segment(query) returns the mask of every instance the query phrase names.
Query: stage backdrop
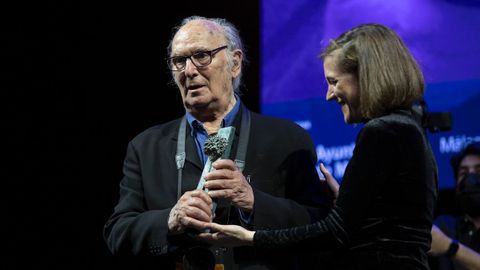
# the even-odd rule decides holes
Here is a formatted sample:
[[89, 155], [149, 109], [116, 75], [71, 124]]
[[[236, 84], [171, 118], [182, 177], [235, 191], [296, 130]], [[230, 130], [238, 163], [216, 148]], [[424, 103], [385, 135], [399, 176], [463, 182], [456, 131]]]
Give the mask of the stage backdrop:
[[302, 126], [311, 134], [314, 140], [319, 160], [327, 166], [337, 179], [341, 180], [346, 165], [352, 154], [355, 138], [361, 126], [345, 126], [339, 106], [335, 103], [325, 101], [326, 85], [323, 72], [323, 64], [318, 57], [319, 53], [329, 40], [336, 37], [341, 33], [361, 23], [380, 23], [388, 26], [397, 32], [406, 43], [424, 72], [427, 85], [425, 98], [430, 112], [451, 112], [453, 123], [451, 131], [428, 134], [438, 162], [441, 188], [453, 187], [453, 176], [448, 160], [467, 141], [480, 141], [480, 2], [473, 0], [417, 0], [385, 1], [331, 0], [327, 1], [309, 0], [286, 1], [280, 0], [263, 0], [261, 8], [261, 50], [262, 54], [261, 87], [261, 107], [262, 113], [290, 119]]

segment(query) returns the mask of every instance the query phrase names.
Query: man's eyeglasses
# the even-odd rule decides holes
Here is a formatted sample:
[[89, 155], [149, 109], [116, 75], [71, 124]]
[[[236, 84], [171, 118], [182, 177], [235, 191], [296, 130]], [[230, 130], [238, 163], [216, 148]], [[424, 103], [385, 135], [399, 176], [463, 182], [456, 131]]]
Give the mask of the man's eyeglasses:
[[187, 59], [190, 59], [193, 64], [198, 68], [205, 67], [212, 63], [212, 59], [216, 53], [228, 47], [229, 46], [224, 46], [217, 48], [210, 51], [200, 51], [193, 54], [189, 56], [176, 56], [167, 58], [167, 62], [169, 67], [172, 71], [183, 71], [185, 68]]

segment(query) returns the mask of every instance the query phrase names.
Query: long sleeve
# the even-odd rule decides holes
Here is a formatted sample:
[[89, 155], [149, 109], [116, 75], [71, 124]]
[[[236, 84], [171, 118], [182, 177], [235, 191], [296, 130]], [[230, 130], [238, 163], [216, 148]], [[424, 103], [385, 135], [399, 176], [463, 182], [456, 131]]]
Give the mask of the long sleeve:
[[[134, 145], [131, 141], [128, 146], [123, 168], [124, 177], [120, 184], [120, 198], [119, 202], [115, 208], [114, 213], [106, 224], [104, 230], [104, 235], [107, 245], [113, 253], [133, 252], [135, 254], [139, 254], [148, 252], [156, 254], [166, 253], [168, 250], [168, 228], [167, 224], [170, 208], [152, 210], [147, 208], [145, 202], [140, 165], [140, 162]], [[148, 250], [144, 249], [148, 246]]]
[[436, 170], [429, 146], [421, 129], [408, 118], [401, 117], [392, 119], [376, 119], [369, 122], [364, 126], [357, 137], [355, 150], [345, 172], [336, 205], [326, 218], [313, 224], [281, 230], [263, 230], [255, 232], [254, 243], [256, 247], [304, 248], [323, 250], [339, 247], [362, 249], [386, 247], [387, 248], [399, 248], [412, 247], [412, 252], [416, 252], [420, 249], [428, 250], [431, 221], [435, 196]]
[[391, 156], [390, 152], [395, 141], [392, 140], [390, 132], [373, 128], [369, 125], [362, 129], [357, 139], [356, 145], [352, 159], [347, 167], [339, 192], [339, 196], [335, 208], [325, 219], [315, 223], [301, 227], [277, 231], [260, 231], [255, 234], [255, 245], [264, 246], [264, 245], [279, 246], [309, 247], [310, 248], [320, 249], [329, 247], [333, 244], [338, 245], [344, 245], [349, 242], [351, 232], [355, 230], [360, 224], [360, 219], [365, 216], [364, 212], [368, 209], [373, 197], [378, 193], [378, 188], [382, 186], [381, 182], [386, 176], [384, 170], [388, 170], [391, 165], [388, 157]]
[[[251, 174], [251, 183], [253, 188], [255, 201], [252, 228], [256, 230], [263, 229], [275, 229], [291, 227], [303, 224], [307, 224], [326, 216], [331, 207], [332, 198], [329, 194], [329, 190], [325, 183], [321, 182], [315, 169], [316, 155], [311, 138], [304, 130], [292, 123], [283, 122], [282, 125], [276, 125], [272, 127], [259, 127], [265, 134], [254, 135], [250, 149], [255, 150], [248, 153], [252, 155], [247, 157], [247, 167], [245, 171], [246, 176]], [[279, 134], [272, 138], [271, 134]], [[258, 160], [255, 162], [248, 162], [250, 160]], [[268, 125], [267, 120], [264, 124]]]
[[254, 236], [254, 242], [256, 247], [261, 248], [288, 248], [292, 247], [309, 250], [313, 247], [317, 247], [332, 248], [336, 246], [344, 246], [348, 244], [348, 238], [345, 237], [347, 234], [344, 227], [343, 228], [344, 223], [339, 213], [342, 211], [338, 208], [334, 208], [328, 216], [323, 220], [303, 226], [299, 226], [289, 229], [276, 230], [272, 231], [262, 230], [256, 232]]

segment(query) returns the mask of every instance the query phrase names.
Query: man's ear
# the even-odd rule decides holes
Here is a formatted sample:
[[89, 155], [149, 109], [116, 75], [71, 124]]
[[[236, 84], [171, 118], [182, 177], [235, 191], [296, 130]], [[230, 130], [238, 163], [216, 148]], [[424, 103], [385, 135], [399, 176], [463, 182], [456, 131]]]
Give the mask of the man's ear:
[[243, 58], [243, 53], [242, 51], [237, 49], [233, 53], [233, 63], [231, 71], [232, 71], [234, 77], [237, 77], [239, 73], [240, 75]]

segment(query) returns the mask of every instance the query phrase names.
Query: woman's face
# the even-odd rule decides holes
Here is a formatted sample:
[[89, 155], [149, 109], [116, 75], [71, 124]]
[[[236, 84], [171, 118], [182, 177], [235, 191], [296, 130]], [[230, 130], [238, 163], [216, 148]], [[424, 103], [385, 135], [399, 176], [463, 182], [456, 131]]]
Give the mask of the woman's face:
[[358, 80], [355, 74], [347, 73], [340, 70], [336, 63], [337, 54], [335, 52], [331, 55], [329, 55], [324, 58], [324, 72], [326, 80], [328, 84], [328, 90], [326, 96], [327, 101], [335, 100], [341, 107], [342, 112], [344, 116], [344, 121], [348, 124], [361, 122], [363, 118], [360, 109], [360, 101]]

